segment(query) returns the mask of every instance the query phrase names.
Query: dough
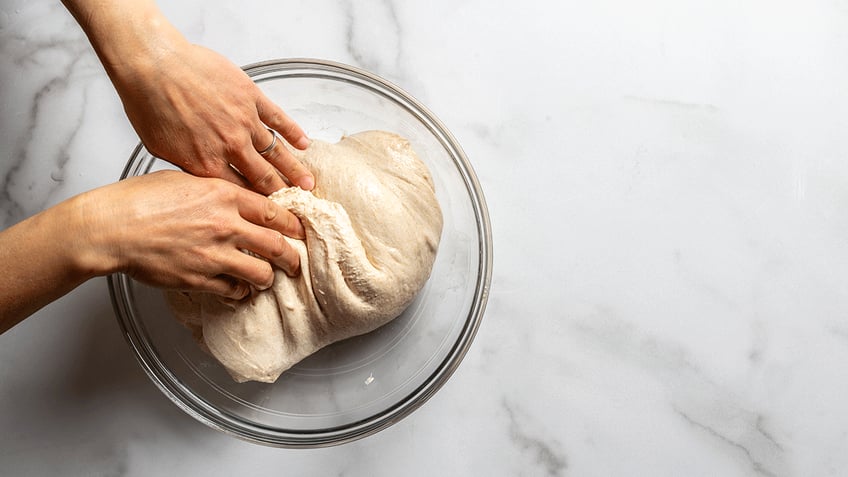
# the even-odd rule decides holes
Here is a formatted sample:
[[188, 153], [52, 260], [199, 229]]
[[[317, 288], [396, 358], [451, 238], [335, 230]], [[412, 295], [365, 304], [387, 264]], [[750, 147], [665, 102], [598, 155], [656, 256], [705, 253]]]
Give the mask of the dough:
[[276, 269], [273, 287], [264, 291], [254, 291], [244, 300], [235, 303], [210, 294], [168, 292], [168, 298], [177, 319], [187, 326], [206, 349], [223, 364], [236, 381], [274, 382], [283, 371], [330, 343], [372, 331], [397, 317], [410, 303], [429, 277], [441, 235], [442, 217], [429, 172], [404, 138], [389, 132], [367, 131], [343, 138], [336, 145], [315, 140], [306, 151], [291, 150], [314, 174], [317, 184], [311, 193], [295, 187], [276, 191], [270, 198], [290, 210], [302, 220], [306, 233], [305, 241], [285, 238], [300, 253], [301, 273], [293, 278]]

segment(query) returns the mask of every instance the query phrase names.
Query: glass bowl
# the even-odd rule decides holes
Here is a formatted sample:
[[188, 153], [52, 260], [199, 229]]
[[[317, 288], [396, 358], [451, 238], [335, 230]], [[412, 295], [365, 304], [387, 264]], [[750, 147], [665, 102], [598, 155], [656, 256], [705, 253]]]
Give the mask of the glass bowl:
[[[488, 296], [492, 266], [490, 222], [483, 194], [468, 160], [452, 135], [423, 105], [391, 83], [363, 70], [328, 61], [298, 59], [270, 61], [251, 65], [244, 68], [270, 99], [280, 105], [302, 126], [310, 137], [334, 142], [348, 134], [374, 129], [391, 131], [407, 138], [431, 172], [444, 217], [443, 233], [431, 277], [416, 299], [401, 316], [375, 331], [327, 346], [288, 370], [274, 383], [236, 383], [216, 360], [201, 350], [189, 332], [172, 317], [161, 290], [139, 283], [122, 274], [110, 275], [108, 282], [118, 321], [137, 359], [152, 381], [181, 409], [211, 427], [252, 442], [281, 447], [313, 447], [339, 444], [370, 435], [402, 419], [420, 406], [446, 382], [465, 355], [480, 324]], [[120, 178], [144, 174], [173, 166], [151, 155], [141, 144], [137, 146]]]

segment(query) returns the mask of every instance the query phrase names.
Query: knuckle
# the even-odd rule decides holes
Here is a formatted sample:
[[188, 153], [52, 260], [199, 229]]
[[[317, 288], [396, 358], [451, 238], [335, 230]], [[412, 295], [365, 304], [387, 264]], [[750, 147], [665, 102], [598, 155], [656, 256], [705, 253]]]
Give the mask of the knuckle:
[[303, 223], [299, 217], [294, 214], [290, 212], [291, 213], [286, 214], [286, 230], [291, 231], [292, 237], [300, 239], [305, 238], [305, 229]]
[[265, 121], [270, 124], [277, 126], [285, 122], [285, 116], [280, 110], [276, 108], [272, 108], [272, 109], [266, 112], [266, 116]]
[[295, 161], [291, 169], [290, 174], [296, 179], [307, 176], [311, 176], [310, 172], [303, 164], [298, 161]]
[[266, 265], [262, 273], [262, 277], [261, 284], [263, 289], [266, 289], [272, 286], [274, 281], [275, 275], [271, 265]]
[[221, 137], [221, 147], [226, 158], [227, 157], [231, 157], [238, 156], [244, 148], [244, 142], [243, 138], [240, 134], [233, 132], [228, 132]]
[[292, 137], [299, 134], [299, 127], [294, 122], [288, 121], [284, 123], [281, 133], [286, 137]]
[[287, 250], [287, 244], [282, 234], [278, 232], [274, 232], [274, 238], [272, 241], [272, 247], [270, 248], [270, 252], [273, 257], [279, 257], [283, 255]]
[[208, 186], [210, 191], [217, 199], [217, 201], [225, 203], [230, 203], [237, 200], [239, 191], [237, 187], [226, 181], [220, 180], [222, 181], [208, 181]]
[[257, 263], [249, 268], [244, 270], [245, 278], [257, 288], [261, 290], [269, 288], [274, 283], [274, 272], [271, 264], [265, 261], [257, 260]]
[[[233, 232], [231, 221], [225, 217], [215, 215], [209, 217], [207, 226], [212, 237], [217, 240], [223, 240], [232, 236]], [[208, 260], [210, 257], [203, 257]]]
[[252, 182], [258, 188], [262, 190], [269, 190], [275, 186], [277, 181], [279, 177], [274, 169], [270, 166], [259, 176]]
[[269, 199], [265, 199], [264, 202], [265, 203], [264, 208], [263, 219], [266, 224], [273, 223], [278, 216], [278, 205]]

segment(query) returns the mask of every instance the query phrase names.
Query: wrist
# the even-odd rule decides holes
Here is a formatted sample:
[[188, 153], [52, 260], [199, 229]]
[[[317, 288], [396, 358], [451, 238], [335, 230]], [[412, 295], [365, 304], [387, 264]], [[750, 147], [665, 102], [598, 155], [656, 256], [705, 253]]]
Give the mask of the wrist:
[[72, 198], [61, 204], [58, 212], [66, 219], [55, 221], [63, 230], [56, 233], [67, 236], [65, 249], [67, 254], [67, 261], [75, 274], [84, 280], [121, 271], [120, 254], [120, 226], [108, 217], [110, 204], [97, 200], [97, 189]]

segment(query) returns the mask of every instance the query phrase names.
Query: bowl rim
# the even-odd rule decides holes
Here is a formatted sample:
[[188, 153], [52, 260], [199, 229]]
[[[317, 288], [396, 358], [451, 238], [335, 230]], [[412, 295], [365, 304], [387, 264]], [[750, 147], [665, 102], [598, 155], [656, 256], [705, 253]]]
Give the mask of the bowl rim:
[[[107, 277], [109, 292], [120, 328], [137, 361], [150, 379], [175, 405], [194, 418], [212, 428], [246, 441], [275, 447], [292, 448], [311, 448], [338, 445], [366, 437], [397, 423], [424, 404], [448, 381], [464, 358], [480, 326], [489, 296], [493, 265], [491, 223], [482, 189], [466, 155], [454, 137], [429, 109], [396, 85], [372, 73], [350, 65], [328, 60], [308, 58], [270, 59], [241, 67], [252, 78], [267, 72], [302, 68], [321, 71], [329, 76], [350, 77], [361, 87], [370, 82], [380, 87], [370, 89], [397, 102], [410, 104], [408, 109], [439, 141], [451, 154], [466, 186], [476, 200], [471, 201], [477, 221], [479, 245], [477, 282], [465, 322], [456, 340], [437, 368], [414, 390], [383, 411], [356, 422], [332, 428], [313, 430], [287, 430], [268, 427], [238, 419], [238, 430], [223, 424], [235, 421], [201, 399], [187, 395], [178, 383], [178, 379], [157, 359], [155, 351], [137, 328], [129, 324], [133, 306], [127, 301], [130, 278], [123, 274], [114, 274]], [[154, 161], [135, 160], [146, 150], [140, 141], [133, 151], [121, 175], [120, 180], [149, 171]]]

